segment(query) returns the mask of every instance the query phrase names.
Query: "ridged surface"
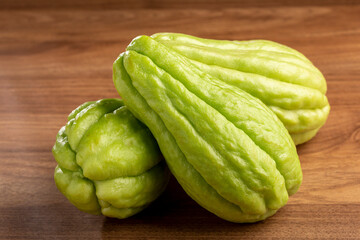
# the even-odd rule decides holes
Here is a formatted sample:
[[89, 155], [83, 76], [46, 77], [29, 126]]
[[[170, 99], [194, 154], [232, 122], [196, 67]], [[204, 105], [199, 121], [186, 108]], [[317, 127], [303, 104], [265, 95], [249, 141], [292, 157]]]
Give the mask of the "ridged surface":
[[168, 171], [157, 145], [149, 130], [132, 115], [119, 99], [105, 99], [95, 102], [88, 102], [80, 106], [71, 113], [68, 118], [68, 124], [60, 129], [56, 142], [53, 148], [53, 153], [58, 165], [55, 170], [54, 178], [58, 189], [80, 210], [94, 214], [102, 214], [111, 217], [126, 218], [140, 211], [157, 198], [166, 186], [169, 176]]
[[329, 114], [330, 108], [326, 95], [326, 82], [320, 71], [303, 55], [295, 50], [280, 44], [266, 40], [232, 41], [203, 39], [183, 34], [169, 33], [159, 33], [151, 36], [156, 40], [192, 60], [191, 62], [200, 69], [216, 77], [225, 82], [241, 89], [260, 99], [275, 112], [288, 130], [296, 145], [311, 139], [325, 122]]
[[171, 170], [186, 192], [204, 207], [221, 217], [234, 222], [251, 222], [263, 219], [273, 214], [286, 203], [289, 194], [295, 193], [300, 185], [302, 177], [301, 170], [295, 147], [287, 131], [273, 113], [257, 99], [243, 91], [216, 79], [194, 67], [187, 59], [149, 37], [142, 36], [133, 40], [125, 52], [114, 62], [114, 81], [117, 89], [131, 111], [148, 126], [157, 140]]

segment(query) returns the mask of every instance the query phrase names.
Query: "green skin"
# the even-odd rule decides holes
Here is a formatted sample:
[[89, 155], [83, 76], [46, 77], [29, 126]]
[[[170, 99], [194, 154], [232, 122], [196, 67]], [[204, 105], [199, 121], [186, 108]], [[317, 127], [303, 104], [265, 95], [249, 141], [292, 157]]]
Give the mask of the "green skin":
[[122, 100], [116, 99], [104, 99], [94, 102], [87, 102], [77, 108], [69, 115], [67, 125], [61, 128], [56, 138], [55, 144], [52, 150], [58, 165], [55, 169], [54, 179], [58, 188], [68, 199], [74, 205], [82, 211], [93, 214], [102, 214], [109, 217], [126, 218], [140, 212], [160, 195], [166, 187], [169, 177], [169, 172], [154, 138], [148, 128], [138, 121], [124, 105]]
[[125, 52], [114, 63], [114, 84], [129, 109], [134, 115], [148, 126], [156, 139], [171, 171], [188, 194], [203, 207], [224, 219], [235, 222], [256, 222], [272, 215], [287, 202], [288, 196], [297, 192], [302, 180], [302, 173], [295, 146], [289, 134], [275, 114], [258, 99], [243, 91], [221, 81], [201, 71], [185, 58], [169, 48], [147, 36], [140, 36], [132, 41]]
[[266, 40], [232, 41], [203, 39], [188, 35], [175, 33], [159, 33], [152, 36], [152, 38], [190, 59], [193, 64], [203, 71], [231, 85], [239, 88], [262, 100], [280, 119], [288, 130], [296, 144], [301, 144], [313, 138], [319, 129], [324, 125], [330, 111], [330, 107], [326, 95], [326, 82], [320, 71], [303, 55], [295, 50], [280, 44]]

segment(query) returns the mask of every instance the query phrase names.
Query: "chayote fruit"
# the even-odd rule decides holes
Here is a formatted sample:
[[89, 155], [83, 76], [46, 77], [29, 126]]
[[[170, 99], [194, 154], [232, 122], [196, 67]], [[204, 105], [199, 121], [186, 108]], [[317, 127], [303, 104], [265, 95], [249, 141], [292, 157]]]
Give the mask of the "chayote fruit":
[[276, 115], [259, 100], [242, 90], [226, 83], [198, 69], [186, 58], [148, 36], [141, 36], [134, 39], [123, 54], [114, 62], [114, 84], [130, 111], [139, 119], [148, 126], [156, 139], [170, 169], [186, 192], [203, 207], [224, 219], [235, 222], [255, 222], [269, 217], [286, 204], [288, 197], [297, 191], [302, 181], [302, 173], [295, 146], [288, 132]]
[[93, 214], [102, 214], [110, 217], [125, 218], [138, 213], [158, 197], [166, 187], [169, 177], [169, 172], [156, 142], [151, 133], [145, 126], [134, 117], [120, 99], [104, 99], [94, 102], [87, 102], [77, 108], [69, 115], [67, 125], [61, 128], [56, 138], [55, 144], [52, 150], [58, 165], [55, 170], [54, 179], [58, 188], [68, 199], [74, 205], [80, 210]]
[[258, 98], [270, 108], [279, 118], [288, 130], [296, 144], [301, 144], [311, 139], [324, 124], [328, 116], [330, 108], [326, 95], [326, 81], [321, 73], [305, 56], [293, 49], [271, 41], [261, 40], [239, 41], [212, 40], [199, 38], [183, 34], [171, 33], [158, 33], [151, 37], [190, 59], [192, 63], [200, 69], [235, 87], [239, 88]]

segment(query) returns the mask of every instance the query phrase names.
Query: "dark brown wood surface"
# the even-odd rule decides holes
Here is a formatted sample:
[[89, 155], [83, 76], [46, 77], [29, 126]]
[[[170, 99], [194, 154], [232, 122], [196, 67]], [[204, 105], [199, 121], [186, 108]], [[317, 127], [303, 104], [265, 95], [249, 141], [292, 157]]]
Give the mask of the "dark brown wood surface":
[[[0, 239], [15, 238], [49, 239], [152, 238], [200, 238], [204, 239], [243, 238], [285, 238], [360, 239], [360, 3], [356, 1], [242, 1], [226, 1], [222, 4], [215, 1], [155, 1], [102, 1], [98, 0], [84, 1], [6, 0], [0, 2]], [[80, 104], [86, 101], [119, 96], [112, 84], [112, 63], [118, 55], [135, 36], [143, 34], [147, 35], [162, 31], [181, 32], [203, 37], [219, 39], [268, 39], [288, 45], [304, 53], [325, 75], [328, 85], [328, 96], [331, 106], [331, 111], [328, 121], [313, 140], [298, 147], [304, 178], [301, 188], [275, 216], [255, 224], [237, 224], [226, 222], [203, 209], [186, 195], [173, 178], [165, 193], [145, 211], [124, 221], [82, 213], [72, 206], [57, 189], [53, 180], [53, 172], [56, 165], [51, 153], [56, 134], [60, 127], [66, 123], [66, 115]]]

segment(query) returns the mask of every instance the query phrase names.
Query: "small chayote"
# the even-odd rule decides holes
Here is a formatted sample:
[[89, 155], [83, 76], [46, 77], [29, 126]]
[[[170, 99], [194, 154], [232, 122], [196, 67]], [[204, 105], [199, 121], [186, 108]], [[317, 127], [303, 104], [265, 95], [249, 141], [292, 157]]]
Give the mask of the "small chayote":
[[142, 210], [158, 197], [166, 187], [169, 177], [169, 172], [156, 142], [148, 128], [135, 118], [120, 99], [104, 99], [94, 102], [87, 102], [77, 108], [69, 115], [67, 125], [61, 128], [58, 134], [52, 152], [58, 164], [55, 170], [54, 179], [58, 188], [68, 199], [74, 205], [80, 210], [93, 214], [102, 214], [109, 217], [125, 218], [135, 214]]

